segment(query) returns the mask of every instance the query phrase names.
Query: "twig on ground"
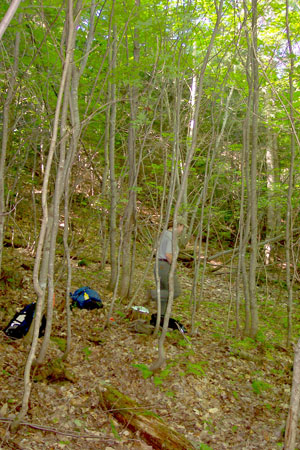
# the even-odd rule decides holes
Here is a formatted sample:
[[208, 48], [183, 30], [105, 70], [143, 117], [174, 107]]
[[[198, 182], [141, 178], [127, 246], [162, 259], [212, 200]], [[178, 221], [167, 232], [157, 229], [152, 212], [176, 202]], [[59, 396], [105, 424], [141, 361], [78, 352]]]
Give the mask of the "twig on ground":
[[[27, 426], [31, 428], [43, 431], [46, 431], [70, 437], [73, 437], [79, 439], [93, 439], [102, 440], [106, 442], [115, 443], [117, 442], [112, 439], [101, 436], [87, 434], [83, 434], [72, 432], [63, 431], [52, 427], [49, 427], [31, 423], [29, 422], [21, 421], [19, 425]], [[0, 417], [0, 422], [9, 423], [13, 422], [14, 418], [6, 418]]]

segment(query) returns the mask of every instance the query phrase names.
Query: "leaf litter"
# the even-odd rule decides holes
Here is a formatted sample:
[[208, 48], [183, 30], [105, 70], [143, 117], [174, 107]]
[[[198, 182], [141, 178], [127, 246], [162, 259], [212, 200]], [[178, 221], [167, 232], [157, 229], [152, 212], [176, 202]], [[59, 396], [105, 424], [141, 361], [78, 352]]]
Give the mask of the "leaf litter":
[[[112, 419], [109, 413], [101, 410], [97, 390], [100, 382], [105, 380], [149, 410], [161, 417], [172, 427], [187, 437], [198, 449], [217, 450], [273, 450], [281, 448], [283, 427], [288, 408], [291, 379], [292, 353], [271, 347], [254, 345], [244, 349], [243, 344], [232, 337], [230, 327], [227, 338], [220, 330], [224, 330], [228, 306], [224, 300], [228, 297], [228, 287], [225, 274], [220, 284], [221, 275], [208, 274], [204, 288], [205, 296], [197, 316], [199, 325], [197, 335], [190, 338], [192, 347], [186, 344], [178, 331], [169, 332], [166, 342], [167, 361], [165, 370], [149, 375], [146, 370], [157, 355], [157, 339], [130, 331], [125, 306], [118, 302], [114, 315], [114, 323], [107, 329], [103, 329], [108, 309], [97, 311], [73, 310], [72, 315], [72, 350], [65, 365], [73, 375], [73, 380], [52, 380], [46, 372], [38, 377], [33, 374], [33, 386], [26, 423], [14, 434], [10, 434], [9, 422], [20, 409], [23, 391], [23, 372], [29, 348], [23, 341], [10, 341], [2, 332], [0, 338], [0, 365], [1, 381], [0, 404], [0, 449], [45, 450], [64, 449], [145, 450], [152, 448], [140, 438]], [[111, 295], [106, 289], [109, 271], [97, 272], [97, 264], [92, 263], [87, 267], [75, 267], [73, 273], [73, 286], [89, 285], [99, 291], [107, 307]], [[47, 356], [48, 361], [61, 358], [63, 351], [63, 342], [66, 338], [63, 303], [64, 299], [62, 283], [56, 296], [56, 308], [53, 327], [53, 336]], [[29, 299], [35, 297], [28, 279], [22, 291], [6, 287], [0, 298], [1, 324], [3, 328], [16, 308], [22, 306], [21, 291]], [[189, 269], [182, 268], [180, 277], [183, 281], [184, 295], [175, 301], [173, 315], [188, 325], [189, 321], [187, 303], [191, 282]], [[137, 270], [142, 272], [142, 261]]]

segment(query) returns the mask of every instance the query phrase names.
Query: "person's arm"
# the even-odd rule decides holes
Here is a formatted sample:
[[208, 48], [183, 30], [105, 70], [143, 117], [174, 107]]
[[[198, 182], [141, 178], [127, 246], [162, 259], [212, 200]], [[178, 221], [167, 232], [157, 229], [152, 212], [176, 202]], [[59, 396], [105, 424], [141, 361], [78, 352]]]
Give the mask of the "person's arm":
[[165, 252], [166, 258], [169, 264], [171, 265], [172, 261], [172, 241], [170, 233], [168, 233], [167, 236], [167, 243]]
[[169, 264], [171, 265], [172, 261], [172, 254], [170, 253], [166, 253], [166, 258]]

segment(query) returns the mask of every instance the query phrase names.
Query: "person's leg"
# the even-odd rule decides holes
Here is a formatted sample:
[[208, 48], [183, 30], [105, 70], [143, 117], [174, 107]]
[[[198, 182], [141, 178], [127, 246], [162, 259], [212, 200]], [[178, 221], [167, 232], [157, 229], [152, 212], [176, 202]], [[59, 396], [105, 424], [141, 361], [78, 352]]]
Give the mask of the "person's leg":
[[[167, 279], [167, 288], [166, 293], [167, 291], [167, 297], [161, 297], [161, 314], [164, 315], [165, 315], [167, 307], [169, 295], [169, 269]], [[176, 272], [174, 275], [174, 295], [173, 299], [175, 299], [181, 295], [181, 289], [178, 278]]]
[[[158, 266], [159, 272], [160, 289], [161, 309], [161, 314], [165, 314], [166, 309], [169, 295], [169, 279], [170, 265], [165, 261], [159, 261], [159, 268]], [[150, 291], [151, 296], [153, 300], [157, 300], [157, 290], [155, 289]], [[156, 271], [154, 266], [154, 275], [156, 279]]]
[[[169, 295], [169, 280], [170, 266], [167, 262], [163, 261], [159, 261], [159, 270], [160, 288], [161, 310], [161, 314], [164, 315], [166, 311]], [[175, 271], [174, 278], [174, 299], [181, 295], [181, 289], [177, 274]], [[157, 289], [149, 291], [153, 300], [157, 300]], [[154, 266], [154, 275], [156, 279], [156, 271]]]
[[174, 299], [180, 296], [181, 294], [181, 289], [179, 281], [176, 272], [174, 275]]

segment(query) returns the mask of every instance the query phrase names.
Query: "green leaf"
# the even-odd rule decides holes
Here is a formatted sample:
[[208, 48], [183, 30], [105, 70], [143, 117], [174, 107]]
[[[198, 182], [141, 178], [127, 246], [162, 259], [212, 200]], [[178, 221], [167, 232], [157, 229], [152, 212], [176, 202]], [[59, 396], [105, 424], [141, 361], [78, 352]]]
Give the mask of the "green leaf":
[[51, 336], [50, 339], [50, 340], [54, 342], [62, 352], [64, 352], [66, 348], [66, 339], [58, 337]]
[[116, 439], [120, 441], [121, 439], [121, 438], [119, 434], [113, 421], [111, 419], [110, 421], [111, 429], [113, 434], [115, 438]]
[[92, 351], [88, 348], [90, 347], [85, 347], [84, 349], [83, 347], [83, 352], [85, 355], [85, 356], [87, 360], [90, 355], [91, 355]]
[[233, 391], [232, 393], [233, 397], [237, 400], [239, 400], [239, 395], [237, 391]]
[[261, 380], [254, 380], [252, 383], [252, 388], [255, 394], [260, 395], [261, 395], [262, 392], [270, 389], [271, 387], [271, 385]]
[[202, 361], [198, 363], [192, 363], [188, 362], [187, 364], [185, 373], [188, 374], [193, 374], [200, 377], [205, 376], [206, 373], [204, 369], [203, 370], [203, 365], [207, 364], [206, 361], [202, 362]]
[[175, 393], [172, 391], [167, 391], [166, 394], [167, 397], [174, 398], [175, 397]]
[[171, 370], [167, 367], [166, 369], [162, 370], [159, 374], [154, 376], [153, 380], [155, 385], [157, 386], [162, 385], [163, 381], [167, 378]]
[[82, 422], [78, 419], [76, 419], [75, 418], [74, 423], [78, 428], [81, 428], [83, 426]]
[[146, 379], [152, 376], [153, 372], [144, 364], [132, 364], [132, 366], [140, 370], [142, 373], [143, 378]]
[[213, 450], [211, 447], [204, 443], [200, 443], [199, 448], [198, 446], [198, 450]]

